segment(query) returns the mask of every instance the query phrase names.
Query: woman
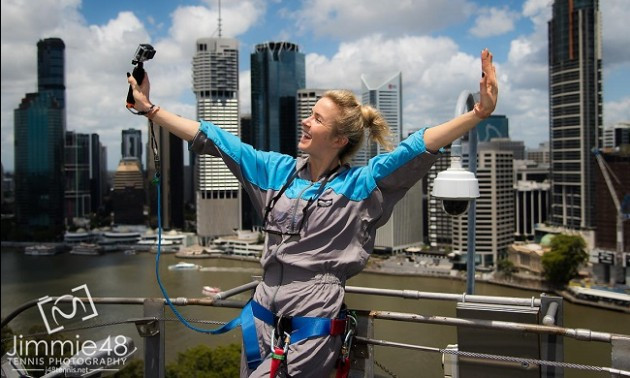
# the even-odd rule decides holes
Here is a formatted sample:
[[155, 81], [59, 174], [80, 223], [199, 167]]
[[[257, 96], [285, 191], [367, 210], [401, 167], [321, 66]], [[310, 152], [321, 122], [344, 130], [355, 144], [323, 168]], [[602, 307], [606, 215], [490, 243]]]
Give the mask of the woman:
[[481, 53], [482, 75], [480, 82], [480, 100], [471, 111], [438, 126], [416, 132], [404, 141], [393, 151], [375, 156], [366, 167], [349, 167], [346, 163], [359, 148], [366, 129], [372, 139], [387, 147], [388, 128], [382, 116], [371, 107], [360, 105], [350, 91], [328, 91], [314, 106], [311, 116], [302, 121], [302, 136], [297, 147], [309, 157], [296, 159], [279, 153], [257, 151], [231, 134], [208, 122], [184, 119], [150, 103], [148, 76], [139, 87], [131, 75], [127, 80], [132, 87], [136, 109], [181, 138], [192, 142], [191, 149], [196, 152], [221, 157], [246, 190], [264, 222], [263, 227], [267, 232], [264, 252], [261, 261], [264, 271], [262, 282], [258, 286], [252, 300], [258, 348], [245, 345], [241, 376], [269, 377], [272, 363], [278, 356], [269, 357], [272, 331], [282, 323], [284, 328], [278, 338], [282, 340], [284, 331], [291, 336], [283, 367], [290, 376], [327, 376], [334, 367], [340, 351], [341, 339], [332, 324], [325, 332], [304, 335], [304, 328], [295, 318], [318, 319], [329, 323], [340, 314], [343, 302], [345, 281], [363, 269], [373, 248], [377, 228], [385, 224], [391, 215], [394, 205], [428, 170], [437, 158], [439, 149], [464, 134], [495, 109], [498, 89], [491, 53], [486, 49]]

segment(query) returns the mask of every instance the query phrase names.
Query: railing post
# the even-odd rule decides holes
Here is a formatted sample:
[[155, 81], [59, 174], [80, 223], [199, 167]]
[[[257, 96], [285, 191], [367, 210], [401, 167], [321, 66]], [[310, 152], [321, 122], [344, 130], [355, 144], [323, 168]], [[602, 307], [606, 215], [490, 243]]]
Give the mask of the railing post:
[[630, 358], [627, 356], [630, 356], [630, 337], [625, 337], [613, 336], [611, 342], [612, 350], [611, 367], [615, 369], [630, 371]]
[[[351, 364], [351, 368], [349, 373], [349, 377], [354, 378], [373, 378], [374, 374], [374, 348], [372, 344], [355, 343], [352, 348], [350, 356]], [[356, 310], [357, 320], [356, 336], [359, 336], [369, 338], [373, 338], [374, 318], [370, 315], [370, 311]]]
[[[563, 298], [541, 294], [541, 309], [538, 323], [550, 326], [563, 326]], [[550, 334], [540, 334], [540, 358], [546, 360], [564, 362], [563, 347], [563, 337], [558, 335]], [[560, 378], [564, 377], [564, 369], [560, 367], [546, 366], [541, 366], [541, 378]]]
[[[163, 321], [159, 320], [153, 324], [147, 334], [143, 336], [145, 343], [145, 361], [144, 378], [164, 378], [165, 374], [165, 327]], [[159, 319], [164, 318], [164, 301], [160, 299], [147, 298], [144, 303], [143, 308], [144, 316]]]

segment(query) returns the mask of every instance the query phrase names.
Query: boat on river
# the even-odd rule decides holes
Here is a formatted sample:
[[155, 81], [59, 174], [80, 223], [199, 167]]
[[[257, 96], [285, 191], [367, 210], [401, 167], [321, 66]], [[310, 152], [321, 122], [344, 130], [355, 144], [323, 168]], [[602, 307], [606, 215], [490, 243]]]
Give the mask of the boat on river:
[[200, 266], [201, 265], [191, 263], [183, 262], [179, 262], [179, 263], [171, 265], [167, 268], [170, 270], [199, 270]]
[[24, 252], [25, 255], [38, 256], [48, 256], [55, 255], [63, 251], [63, 246], [55, 244], [39, 244], [25, 247]]

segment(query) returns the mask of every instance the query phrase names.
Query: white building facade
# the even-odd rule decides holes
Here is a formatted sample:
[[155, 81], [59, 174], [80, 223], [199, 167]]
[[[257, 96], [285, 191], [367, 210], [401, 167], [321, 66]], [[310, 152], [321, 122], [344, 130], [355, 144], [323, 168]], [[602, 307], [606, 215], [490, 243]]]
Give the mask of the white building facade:
[[[235, 135], [240, 137], [239, 108], [239, 69], [238, 40], [229, 38], [201, 38], [196, 41], [196, 53], [192, 60], [193, 72], [193, 89], [197, 102], [197, 117], [201, 120], [207, 120]], [[241, 226], [240, 194], [240, 184], [220, 158], [204, 155], [195, 157], [195, 185], [197, 212], [197, 233], [202, 244], [206, 245], [216, 236], [230, 234]]]

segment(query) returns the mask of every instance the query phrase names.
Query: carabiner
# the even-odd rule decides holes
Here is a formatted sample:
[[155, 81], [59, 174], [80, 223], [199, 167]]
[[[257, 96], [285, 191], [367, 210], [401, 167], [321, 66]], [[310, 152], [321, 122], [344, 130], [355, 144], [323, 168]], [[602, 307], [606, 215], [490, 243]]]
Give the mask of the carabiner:
[[272, 330], [271, 335], [271, 343], [270, 345], [271, 353], [275, 353], [275, 347], [282, 348], [285, 354], [287, 352], [289, 347], [290, 341], [290, 334], [286, 332], [284, 332], [284, 345], [281, 344], [282, 340], [278, 340], [279, 342], [277, 346], [276, 343], [276, 334], [275, 330]]

